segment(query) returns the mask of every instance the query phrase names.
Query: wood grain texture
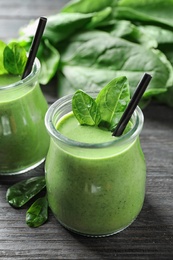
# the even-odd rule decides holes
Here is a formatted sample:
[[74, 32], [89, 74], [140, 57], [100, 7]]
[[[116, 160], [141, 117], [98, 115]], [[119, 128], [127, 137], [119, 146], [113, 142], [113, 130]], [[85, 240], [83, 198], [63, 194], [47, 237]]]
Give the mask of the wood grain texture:
[[[49, 211], [49, 219], [47, 223], [38, 228], [29, 228], [25, 223], [26, 206], [19, 210], [12, 208], [6, 201], [6, 189], [13, 183], [21, 179], [32, 176], [44, 174], [44, 165], [42, 165], [35, 170], [14, 179], [9, 177], [4, 178], [0, 177], [0, 259], [7, 260], [48, 259], [52, 260], [57, 259], [89, 259], [144, 260], [172, 260], [173, 258], [173, 110], [164, 106], [155, 104], [150, 104], [144, 111], [145, 121], [143, 130], [141, 134], [141, 142], [147, 164], [147, 172], [146, 197], [142, 211], [132, 225], [122, 232], [113, 236], [102, 238], [89, 238], [80, 236], [72, 233], [63, 228], [55, 219], [52, 213]], [[32, 1], [28, 0], [0, 0], [0, 38], [5, 39], [15, 36], [18, 28], [31, 19], [43, 14], [54, 13], [55, 7], [60, 8], [68, 1], [52, 0], [36, 0]], [[49, 87], [45, 86], [42, 89], [49, 103], [52, 103], [56, 98], [56, 89], [53, 83]], [[6, 27], [2, 26], [3, 22]]]

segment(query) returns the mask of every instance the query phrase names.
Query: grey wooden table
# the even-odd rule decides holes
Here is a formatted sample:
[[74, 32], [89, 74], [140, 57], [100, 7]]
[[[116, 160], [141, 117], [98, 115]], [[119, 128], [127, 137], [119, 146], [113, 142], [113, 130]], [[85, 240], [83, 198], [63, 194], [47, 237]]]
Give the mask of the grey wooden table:
[[[18, 181], [19, 176], [15, 180], [10, 178], [0, 178], [0, 259], [6, 260], [13, 259], [81, 259], [140, 259], [169, 259], [173, 259], [173, 109], [161, 105], [151, 104], [144, 110], [145, 122], [141, 137], [141, 141], [147, 164], [147, 172], [146, 195], [144, 206], [140, 214], [134, 223], [124, 231], [114, 236], [103, 238], [90, 238], [84, 237], [70, 233], [57, 222], [51, 212], [49, 214], [49, 219], [47, 223], [36, 229], [28, 227], [25, 223], [25, 219], [26, 207], [19, 210], [11, 208], [6, 201], [5, 196], [7, 188], [13, 183]], [[32, 1], [28, 0], [0, 0], [0, 39], [5, 40], [18, 36], [18, 31], [20, 27], [25, 25], [31, 20], [43, 15], [48, 15], [56, 13], [68, 0], [36, 0]], [[43, 91], [49, 103], [53, 102], [56, 98], [56, 91], [53, 84], [48, 88], [43, 86]], [[28, 174], [30, 176], [44, 174], [43, 165]], [[28, 177], [25, 174], [22, 178]]]

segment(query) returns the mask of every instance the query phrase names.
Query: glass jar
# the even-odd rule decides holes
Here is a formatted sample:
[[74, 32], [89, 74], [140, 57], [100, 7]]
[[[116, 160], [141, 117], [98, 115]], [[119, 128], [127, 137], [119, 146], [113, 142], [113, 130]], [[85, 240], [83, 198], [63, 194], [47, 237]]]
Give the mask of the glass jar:
[[[40, 70], [40, 62], [36, 59], [31, 72], [24, 80], [18, 80], [14, 83], [7, 85], [0, 86], [0, 169], [0, 175], [14, 175], [28, 171], [39, 165], [45, 158], [48, 148], [50, 139], [44, 123], [44, 117], [48, 107], [48, 105], [43, 95], [38, 82], [38, 78]], [[10, 78], [10, 75], [6, 75], [2, 78], [8, 82]], [[0, 77], [0, 85], [2, 85], [1, 81]]]
[[[49, 150], [47, 155], [45, 167], [47, 191], [50, 208], [57, 219], [63, 226], [72, 231], [87, 236], [105, 236], [114, 234], [124, 229], [132, 223], [138, 215], [142, 208], [145, 194], [146, 166], [144, 156], [140, 144], [139, 135], [143, 126], [143, 114], [139, 107], [134, 112], [131, 119], [132, 128], [126, 133], [119, 137], [115, 137], [110, 141], [102, 143], [88, 143], [75, 141], [68, 138], [58, 131], [56, 128], [57, 123], [61, 118], [72, 110], [71, 100], [73, 99], [71, 94], [60, 99], [50, 106], [46, 114], [45, 123], [49, 134], [51, 138]], [[88, 92], [90, 96], [96, 97], [97, 93]], [[77, 135], [76, 129], [71, 129]]]

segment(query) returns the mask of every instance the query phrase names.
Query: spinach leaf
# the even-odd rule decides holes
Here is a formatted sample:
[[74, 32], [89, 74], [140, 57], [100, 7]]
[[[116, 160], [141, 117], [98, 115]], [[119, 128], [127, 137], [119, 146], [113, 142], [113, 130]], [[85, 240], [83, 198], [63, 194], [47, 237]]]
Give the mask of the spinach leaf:
[[143, 34], [151, 36], [158, 44], [159, 45], [171, 43], [173, 43], [173, 31], [167, 28], [163, 28], [157, 25], [153, 25], [141, 24], [137, 26], [138, 30], [140, 30]]
[[78, 120], [81, 125], [85, 124], [86, 125], [98, 125], [99, 123], [101, 118], [100, 115], [97, 105], [94, 99], [87, 94], [80, 90], [78, 90], [74, 95], [72, 101], [72, 109], [75, 116]]
[[30, 207], [27, 211], [26, 216], [26, 222], [29, 227], [37, 227], [45, 223], [48, 218], [48, 203], [47, 196], [43, 196], [45, 197], [38, 198]]
[[0, 75], [8, 73], [6, 69], [4, 67], [4, 50], [6, 46], [6, 44], [2, 41], [0, 41]]
[[101, 125], [103, 128], [103, 126], [109, 129], [109, 130], [113, 130], [119, 121], [122, 115], [130, 100], [130, 96], [129, 85], [126, 77], [122, 76], [114, 79], [105, 86], [99, 93], [96, 99], [96, 102], [98, 106], [98, 108], [101, 114]]
[[4, 48], [4, 56], [3, 60], [5, 69], [10, 73], [16, 75], [22, 75], [23, 72], [26, 64], [27, 58], [26, 52], [24, 48], [19, 45], [18, 43], [12, 42]]
[[[48, 18], [47, 22], [42, 39], [48, 39], [51, 44], [55, 47], [56, 47], [57, 43], [58, 43], [68, 38], [74, 34], [77, 31], [85, 27], [91, 20], [94, 15], [95, 14], [68, 13], [58, 13], [49, 17]], [[20, 33], [19, 42], [23, 43], [23, 42], [27, 43], [28, 42], [29, 44], [30, 38], [32, 38], [33, 37], [39, 20], [35, 20], [19, 31]]]
[[68, 63], [69, 60], [80, 46], [80, 45], [85, 43], [86, 42], [96, 38], [101, 40], [101, 42], [104, 37], [108, 37], [110, 35], [106, 32], [97, 30], [93, 30], [89, 31], [86, 31], [78, 33], [71, 37], [69, 40], [58, 45], [58, 47], [61, 57], [61, 63], [64, 64]]
[[132, 42], [141, 44], [148, 48], [157, 48], [158, 44], [157, 40], [150, 33], [146, 33], [141, 27], [135, 25], [131, 22], [126, 20], [122, 20], [118, 21], [114, 21], [114, 24], [108, 28], [107, 32], [109, 32], [111, 36], [125, 39]]
[[[104, 41], [101, 41], [100, 37], [95, 37], [78, 45], [74, 42], [64, 49], [68, 55], [63, 55], [61, 61], [61, 71], [66, 79], [72, 87], [72, 92], [76, 89], [81, 89], [85, 91], [94, 89], [98, 90], [101, 88], [114, 78], [125, 74], [129, 81], [131, 94], [133, 93], [139, 80], [146, 71], [152, 75], [153, 79], [149, 87], [145, 92], [144, 97], [152, 90], [154, 95], [154, 90], [157, 89], [157, 94], [165, 89], [172, 84], [173, 69], [168, 60], [159, 53], [138, 44], [133, 43], [123, 39], [113, 37], [108, 34], [105, 34]], [[64, 96], [63, 88], [60, 80], [59, 85], [59, 90]], [[72, 45], [77, 47], [73, 48]]]
[[168, 29], [167, 27], [166, 29], [155, 25], [139, 25], [138, 28], [142, 33], [149, 35], [154, 38], [156, 42], [157, 40], [158, 46], [157, 48], [163, 53], [161, 54], [165, 54], [168, 60], [170, 61], [171, 65], [173, 65], [173, 47], [172, 49], [173, 43], [173, 31]]
[[45, 178], [41, 176], [42, 177], [33, 177], [29, 179], [25, 180], [22, 181], [15, 184], [8, 188], [6, 195], [6, 198], [10, 205], [11, 205], [18, 208], [19, 207], [21, 207], [26, 203], [33, 197], [37, 194], [46, 186], [45, 179]]
[[106, 8], [98, 12], [93, 16], [91, 20], [86, 26], [87, 29], [92, 29], [98, 26], [103, 22], [109, 20], [110, 15], [111, 17], [112, 9], [109, 7]]
[[41, 44], [40, 49], [38, 53], [38, 57], [41, 63], [41, 71], [39, 80], [41, 84], [47, 84], [55, 74], [57, 72], [59, 63], [60, 57], [58, 50], [52, 45], [51, 44], [48, 39], [44, 39]]
[[118, 3], [117, 14], [119, 15], [117, 15], [119, 19], [126, 19], [144, 22], [156, 23], [156, 22], [160, 25], [164, 25], [173, 26], [172, 23], [172, 11], [173, 1], [171, 0], [164, 1], [164, 3], [161, 2], [163, 1], [157, 0], [145, 0], [141, 1], [131, 0], [120, 0]]
[[45, 30], [44, 35], [45, 38], [50, 39], [48, 40], [56, 46], [57, 43], [67, 38], [72, 35], [75, 31], [80, 29], [86, 26], [86, 24], [90, 21], [93, 16], [93, 14], [89, 14], [71, 13], [67, 14], [66, 13], [62, 13], [49, 17]]
[[118, 0], [101, 0], [97, 1], [89, 0], [77, 0], [79, 1], [74, 0], [72, 1], [71, 1], [67, 4], [65, 6], [61, 11], [63, 12], [74, 13], [88, 13], [97, 12], [102, 10], [106, 8], [107, 7], [112, 7], [117, 5]]
[[80, 90], [76, 91], [73, 97], [72, 102], [72, 109], [75, 116], [78, 120], [80, 124], [91, 125], [98, 125], [99, 127], [106, 128], [111, 131], [115, 128], [121, 117], [130, 100], [130, 96], [129, 85], [126, 77], [122, 76], [114, 79], [110, 82], [100, 91], [95, 100], [87, 94]]

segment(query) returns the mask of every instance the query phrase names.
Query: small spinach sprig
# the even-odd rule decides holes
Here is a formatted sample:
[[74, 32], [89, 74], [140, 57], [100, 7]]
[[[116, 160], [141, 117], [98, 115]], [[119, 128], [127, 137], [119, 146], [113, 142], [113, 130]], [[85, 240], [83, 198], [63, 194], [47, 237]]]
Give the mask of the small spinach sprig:
[[115, 78], [105, 86], [99, 93], [95, 99], [90, 96], [86, 93], [81, 90], [76, 91], [73, 97], [72, 102], [72, 109], [75, 116], [81, 125], [86, 125], [97, 126], [108, 129], [109, 131], [113, 131], [120, 119], [122, 115], [130, 100], [130, 93], [128, 79], [124, 76]]
[[[10, 205], [16, 208], [19, 208], [26, 204], [29, 201], [45, 188], [46, 186], [45, 178], [41, 176], [37, 177], [33, 177], [25, 180], [23, 180], [9, 187], [6, 193], [6, 198]], [[39, 198], [35, 200], [35, 201], [29, 208], [26, 213], [26, 222], [28, 226], [33, 227], [37, 227], [45, 223], [48, 218], [48, 206], [47, 195], [44, 196]]]
[[16, 42], [12, 42], [8, 44], [7, 44], [2, 41], [0, 41], [0, 75], [5, 74], [22, 75], [27, 61], [27, 54], [25, 49]]

